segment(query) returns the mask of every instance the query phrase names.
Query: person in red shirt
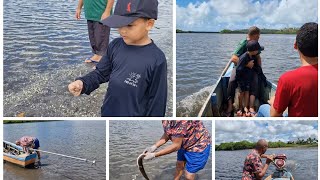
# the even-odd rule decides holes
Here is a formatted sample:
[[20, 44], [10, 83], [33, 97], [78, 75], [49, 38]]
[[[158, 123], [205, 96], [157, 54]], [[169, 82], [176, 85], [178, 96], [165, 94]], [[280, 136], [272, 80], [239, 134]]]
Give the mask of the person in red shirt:
[[297, 34], [295, 43], [294, 44], [294, 48], [298, 51], [300, 58], [301, 63], [301, 67], [291, 71], [286, 72], [280, 77], [275, 96], [271, 97], [268, 104], [260, 106], [257, 116], [260, 117], [266, 117], [273, 116], [271, 117], [283, 116], [283, 112], [288, 108], [288, 116], [293, 117], [318, 117], [318, 23], [305, 23], [299, 30]]

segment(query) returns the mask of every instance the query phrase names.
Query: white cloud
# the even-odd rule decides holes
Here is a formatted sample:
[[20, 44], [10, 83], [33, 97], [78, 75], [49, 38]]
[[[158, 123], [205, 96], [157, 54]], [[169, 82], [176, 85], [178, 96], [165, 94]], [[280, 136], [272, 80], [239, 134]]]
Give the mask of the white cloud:
[[318, 20], [317, 0], [279, 0], [265, 1], [239, 0], [236, 1], [232, 0], [210, 0], [206, 2], [189, 3], [187, 7], [181, 7], [177, 5], [177, 28], [185, 30], [216, 31], [227, 28], [232, 29], [239, 29], [248, 28], [249, 26], [256, 25], [262, 28], [273, 28], [298, 27], [307, 22], [317, 22]]
[[314, 138], [318, 138], [318, 130], [313, 126], [317, 126], [317, 121], [252, 121], [216, 121], [215, 128], [216, 133], [215, 135], [217, 144], [224, 142], [238, 141], [247, 140], [253, 142], [263, 138], [269, 141], [276, 141], [280, 140], [285, 142], [290, 141], [294, 141], [299, 138], [306, 139], [309, 137]]

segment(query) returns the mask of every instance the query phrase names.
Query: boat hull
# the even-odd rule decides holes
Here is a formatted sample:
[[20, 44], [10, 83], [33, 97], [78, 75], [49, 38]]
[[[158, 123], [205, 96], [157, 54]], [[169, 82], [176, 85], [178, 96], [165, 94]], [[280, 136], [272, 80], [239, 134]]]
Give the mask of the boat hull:
[[[4, 161], [9, 162], [15, 164], [19, 166], [26, 167], [32, 165], [34, 165], [37, 156], [36, 153], [28, 154], [23, 153], [18, 155], [10, 153], [4, 151], [3, 153], [3, 157]], [[22, 147], [18, 146], [13, 143], [6, 141], [3, 142], [4, 150], [10, 148], [10, 149], [14, 149], [18, 151], [22, 151]]]
[[[213, 88], [213, 89], [210, 94], [207, 98], [201, 109], [198, 114], [198, 117], [219, 117], [222, 111], [225, 111], [227, 107], [227, 89], [229, 80], [234, 67], [234, 64], [230, 61], [229, 61]], [[277, 86], [269, 81], [267, 81], [267, 85], [266, 86], [261, 83], [260, 82], [259, 93], [259, 99], [256, 99], [255, 106], [258, 108], [262, 104], [264, 104], [275, 94]], [[239, 93], [240, 95], [238, 88], [237, 88], [234, 101], [234, 105], [236, 109], [239, 107], [238, 99]]]

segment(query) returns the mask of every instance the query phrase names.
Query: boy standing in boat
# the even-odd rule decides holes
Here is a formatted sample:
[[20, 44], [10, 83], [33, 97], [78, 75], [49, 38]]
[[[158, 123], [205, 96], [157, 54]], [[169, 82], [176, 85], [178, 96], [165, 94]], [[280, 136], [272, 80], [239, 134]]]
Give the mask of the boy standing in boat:
[[[231, 61], [235, 64], [235, 66], [231, 74], [228, 85], [227, 92], [227, 100], [228, 106], [226, 112], [224, 112], [223, 116], [233, 116], [233, 105], [235, 94], [236, 89], [238, 85], [238, 84], [235, 78], [236, 76], [236, 67], [239, 60], [239, 57], [247, 51], [246, 46], [248, 41], [253, 40], [258, 41], [260, 37], [260, 29], [255, 26], [251, 26], [248, 31], [247, 38], [243, 40], [239, 43], [230, 60]], [[257, 97], [258, 93], [258, 77], [257, 73], [254, 73], [254, 75], [252, 83], [252, 94], [250, 94], [250, 106], [254, 107], [253, 106], [255, 97]], [[257, 59], [258, 59], [257, 63], [261, 68], [261, 59], [260, 54], [263, 49], [263, 47], [262, 47], [257, 55]], [[250, 61], [247, 65], [248, 68], [252, 68], [255, 65], [253, 61]], [[237, 114], [241, 116], [242, 116], [242, 112], [240, 108]], [[254, 109], [249, 108], [251, 109], [248, 110], [253, 113], [255, 112]]]
[[294, 45], [294, 49], [298, 50], [299, 55], [301, 63], [301, 67], [291, 71], [284, 73], [279, 79], [275, 96], [271, 97], [268, 104], [261, 105], [258, 111], [258, 117], [283, 116], [283, 112], [288, 108], [288, 117], [318, 117], [318, 23], [306, 23], [298, 31]]
[[[255, 66], [258, 66], [258, 59], [257, 54], [259, 53], [259, 49], [261, 49], [260, 45], [259, 45], [258, 41], [252, 40], [248, 41], [246, 46], [247, 52], [241, 55], [238, 62], [236, 69], [236, 76], [235, 80], [237, 81], [241, 91], [239, 99], [239, 108], [242, 112], [241, 114], [245, 113], [243, 114], [253, 113], [254, 107], [250, 106], [250, 107], [249, 106], [249, 97], [251, 93], [251, 97], [250, 98], [254, 103], [255, 99], [254, 92], [253, 93], [254, 88], [252, 86], [252, 82], [254, 79], [254, 70]], [[249, 62], [254, 62], [254, 66], [252, 67], [248, 67]], [[249, 113], [249, 108], [252, 109]], [[253, 116], [255, 115], [254, 113]]]
[[[22, 147], [24, 151], [24, 152], [29, 153], [29, 148], [35, 149], [39, 149], [40, 145], [40, 144], [39, 140], [35, 137], [28, 136], [24, 136], [22, 137], [14, 143], [17, 143], [15, 144]], [[38, 158], [39, 162], [40, 160], [40, 152], [38, 151], [36, 151]]]
[[[201, 121], [181, 120], [163, 120], [162, 122], [164, 133], [159, 141], [152, 146], [146, 149], [144, 152], [146, 155], [144, 159], [148, 160], [153, 158], [158, 157], [178, 151], [177, 156], [176, 170], [174, 179], [179, 180], [185, 170], [185, 177], [187, 180], [191, 180], [195, 179], [195, 174], [200, 170], [204, 168], [210, 154], [211, 142], [211, 138], [209, 133]], [[167, 142], [168, 140], [172, 140], [172, 144], [165, 148], [157, 152], [154, 152], [155, 150]]]
[[167, 91], [167, 67], [165, 55], [154, 43], [148, 34], [154, 25], [158, 12], [158, 0], [122, 0], [117, 2], [115, 9], [114, 14], [101, 22], [110, 27], [118, 28], [121, 38], [117, 38], [112, 41], [108, 47], [106, 54], [97, 65], [95, 70], [84, 76], [77, 79], [68, 86], [69, 90], [73, 95], [78, 96], [83, 93], [88, 95], [93, 91], [99, 87], [101, 83], [109, 82], [108, 89], [101, 110], [101, 116], [164, 116], [166, 111]]
[[114, 2], [114, 0], [79, 0], [75, 16], [77, 20], [80, 20], [81, 10], [84, 4], [84, 6], [85, 16], [87, 20], [87, 23], [89, 38], [92, 50], [93, 56], [85, 59], [85, 62], [88, 63], [95, 62], [93, 63], [99, 62], [102, 57], [105, 53], [107, 49], [109, 42], [110, 31], [110, 27], [103, 25], [100, 21], [110, 16]]

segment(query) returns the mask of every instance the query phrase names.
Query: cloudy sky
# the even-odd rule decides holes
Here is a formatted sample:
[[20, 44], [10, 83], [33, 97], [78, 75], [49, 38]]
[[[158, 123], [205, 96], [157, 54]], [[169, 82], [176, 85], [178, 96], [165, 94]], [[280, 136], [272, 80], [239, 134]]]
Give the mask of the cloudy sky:
[[263, 120], [255, 121], [252, 120], [248, 121], [243, 121], [239, 120], [235, 121], [220, 121], [215, 122], [215, 132], [216, 130], [215, 139], [217, 145], [223, 142], [233, 142], [245, 140], [252, 142], [255, 142], [260, 139], [266, 139], [269, 141], [277, 141], [279, 140], [284, 142], [291, 141], [295, 141], [299, 138], [307, 139], [309, 137], [314, 138], [318, 138], [318, 125], [317, 121], [278, 121], [261, 121]]
[[278, 29], [288, 27], [298, 27], [307, 22], [317, 22], [318, 20], [317, 0], [177, 0], [176, 15], [177, 29], [197, 31], [219, 31], [223, 29], [246, 29], [253, 25], [263, 28], [271, 28]]

